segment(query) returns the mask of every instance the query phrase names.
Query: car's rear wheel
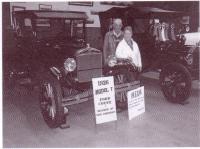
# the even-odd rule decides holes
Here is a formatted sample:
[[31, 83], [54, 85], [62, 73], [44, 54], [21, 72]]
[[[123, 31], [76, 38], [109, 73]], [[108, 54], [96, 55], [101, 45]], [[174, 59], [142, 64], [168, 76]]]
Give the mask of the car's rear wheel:
[[182, 65], [178, 63], [171, 63], [173, 64], [169, 64], [163, 68], [160, 74], [160, 83], [162, 91], [167, 100], [171, 102], [180, 103], [188, 99], [190, 95], [191, 91], [191, 85], [192, 79], [191, 81], [191, 76], [187, 68]]
[[55, 128], [60, 126], [64, 122], [65, 118], [64, 112], [64, 108], [62, 105], [62, 97], [63, 99], [61, 87], [57, 79], [52, 76], [50, 75], [52, 74], [47, 74], [46, 76], [42, 78], [41, 85], [40, 104], [41, 111], [44, 119], [47, 124], [50, 128]]

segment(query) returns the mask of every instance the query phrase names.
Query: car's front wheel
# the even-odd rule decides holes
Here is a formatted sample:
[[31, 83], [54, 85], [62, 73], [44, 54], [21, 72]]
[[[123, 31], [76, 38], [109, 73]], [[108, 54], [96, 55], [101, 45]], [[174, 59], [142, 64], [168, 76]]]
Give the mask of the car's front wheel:
[[45, 121], [50, 128], [54, 128], [58, 127], [62, 124], [65, 119], [64, 111], [64, 107], [62, 105], [62, 97], [63, 99], [61, 87], [57, 79], [52, 76], [50, 75], [52, 74], [46, 74], [45, 77], [42, 78], [40, 92], [41, 90], [40, 97], [40, 106], [43, 117]]
[[171, 63], [173, 64], [169, 64], [163, 68], [160, 74], [160, 83], [162, 91], [167, 100], [171, 102], [180, 103], [188, 99], [190, 95], [191, 89], [191, 82], [192, 82], [190, 73], [186, 67], [178, 63]]

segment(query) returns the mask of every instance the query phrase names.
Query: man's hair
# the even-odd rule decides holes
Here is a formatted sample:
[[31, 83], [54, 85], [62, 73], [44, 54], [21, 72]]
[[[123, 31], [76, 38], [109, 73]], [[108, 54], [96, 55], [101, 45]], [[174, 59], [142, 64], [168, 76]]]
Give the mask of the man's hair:
[[124, 28], [124, 32], [127, 30], [131, 32], [132, 34], [133, 30], [132, 32], [132, 27], [131, 26], [127, 26]]
[[122, 20], [119, 18], [117, 18], [113, 20], [113, 24], [121, 24], [122, 26]]

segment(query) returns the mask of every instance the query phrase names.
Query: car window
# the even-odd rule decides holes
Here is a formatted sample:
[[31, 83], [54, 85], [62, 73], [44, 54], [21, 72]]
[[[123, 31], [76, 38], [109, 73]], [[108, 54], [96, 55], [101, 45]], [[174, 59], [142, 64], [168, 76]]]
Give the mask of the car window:
[[79, 38], [83, 38], [84, 36], [84, 29], [83, 31], [84, 22], [83, 20], [79, 20], [65, 19], [67, 20], [61, 19], [36, 19], [35, 23], [37, 34], [40, 37], [38, 38], [55, 37], [60, 37]]
[[51, 25], [50, 32], [50, 36], [55, 37], [56, 36], [60, 36], [58, 35], [63, 34], [64, 28], [64, 20], [58, 19], [51, 19]]
[[65, 20], [65, 30], [64, 28], [65, 32], [65, 35], [68, 37], [73, 38], [71, 37], [78, 38], [83, 38], [84, 32], [83, 28], [84, 26], [84, 21], [82, 20]]
[[30, 18], [25, 18], [23, 19], [22, 19], [18, 22], [16, 22], [17, 27], [16, 25], [17, 33], [19, 36], [23, 36], [25, 38], [30, 38], [28, 37], [32, 38], [33, 37], [32, 22]]
[[71, 37], [72, 36], [71, 33], [71, 20], [67, 20], [69, 19], [65, 20], [65, 29], [64, 27], [65, 34], [67, 37]]
[[36, 19], [35, 21], [35, 25], [38, 39], [39, 38], [45, 38], [49, 36], [50, 36], [49, 33], [51, 29], [51, 24], [49, 19]]
[[50, 20], [48, 19], [36, 19], [36, 27], [40, 28], [39, 27], [49, 28], [50, 26]]
[[73, 20], [72, 23], [72, 31], [71, 29], [72, 32], [71, 33], [72, 37], [81, 38], [83, 38], [83, 33], [84, 35], [83, 31], [84, 33], [83, 28], [83, 24], [84, 26], [83, 22], [84, 24], [83, 20]]

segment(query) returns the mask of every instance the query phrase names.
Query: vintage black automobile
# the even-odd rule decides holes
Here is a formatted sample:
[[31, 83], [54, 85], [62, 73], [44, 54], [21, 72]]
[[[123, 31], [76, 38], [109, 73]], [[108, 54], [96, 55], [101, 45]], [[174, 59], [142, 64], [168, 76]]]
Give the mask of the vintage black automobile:
[[40, 83], [40, 106], [45, 121], [49, 127], [54, 128], [65, 125], [66, 121], [66, 116], [68, 113], [68, 106], [88, 101], [92, 96], [92, 78], [107, 76], [114, 76], [116, 95], [120, 98], [127, 98], [123, 95], [128, 91], [140, 85], [140, 81], [134, 80], [133, 81], [134, 69], [127, 61], [116, 61], [115, 66], [103, 68], [102, 53], [100, 50], [90, 47], [86, 40], [86, 34], [85, 27], [88, 18], [85, 12], [56, 11], [36, 10], [26, 10], [24, 11], [17, 11], [13, 13], [13, 20], [15, 32], [15, 38], [17, 43], [16, 48], [18, 49], [15, 55], [17, 57], [14, 65], [15, 69], [18, 62], [20, 65], [22, 71], [14, 71], [8, 76], [12, 77], [21, 75], [24, 77], [31, 76], [31, 78], [37, 78]]
[[[133, 30], [133, 39], [138, 43], [142, 57], [143, 68], [143, 72], [156, 71], [160, 73], [160, 85], [164, 95], [169, 101], [178, 103], [182, 103], [188, 99], [190, 95], [191, 89], [191, 81], [199, 79], [199, 40], [199, 33], [191, 33], [189, 37], [183, 34], [189, 31], [189, 27], [187, 24], [183, 26], [180, 22], [180, 18], [188, 15], [185, 13], [177, 11], [165, 10], [159, 8], [145, 7], [135, 7], [129, 6], [131, 7], [118, 8], [120, 7], [114, 7], [108, 10], [103, 12], [99, 12], [99, 16], [101, 21], [101, 25], [102, 35], [104, 36], [106, 32], [113, 28], [111, 26], [113, 18], [121, 18], [124, 26], [131, 26]], [[152, 35], [152, 32], [156, 33], [162, 27], [162, 22], [168, 25], [168, 29], [167, 33], [169, 38], [167, 41], [159, 41], [159, 39]], [[161, 24], [160, 28], [155, 29], [154, 23]], [[196, 43], [187, 42], [187, 40], [192, 40]]]

